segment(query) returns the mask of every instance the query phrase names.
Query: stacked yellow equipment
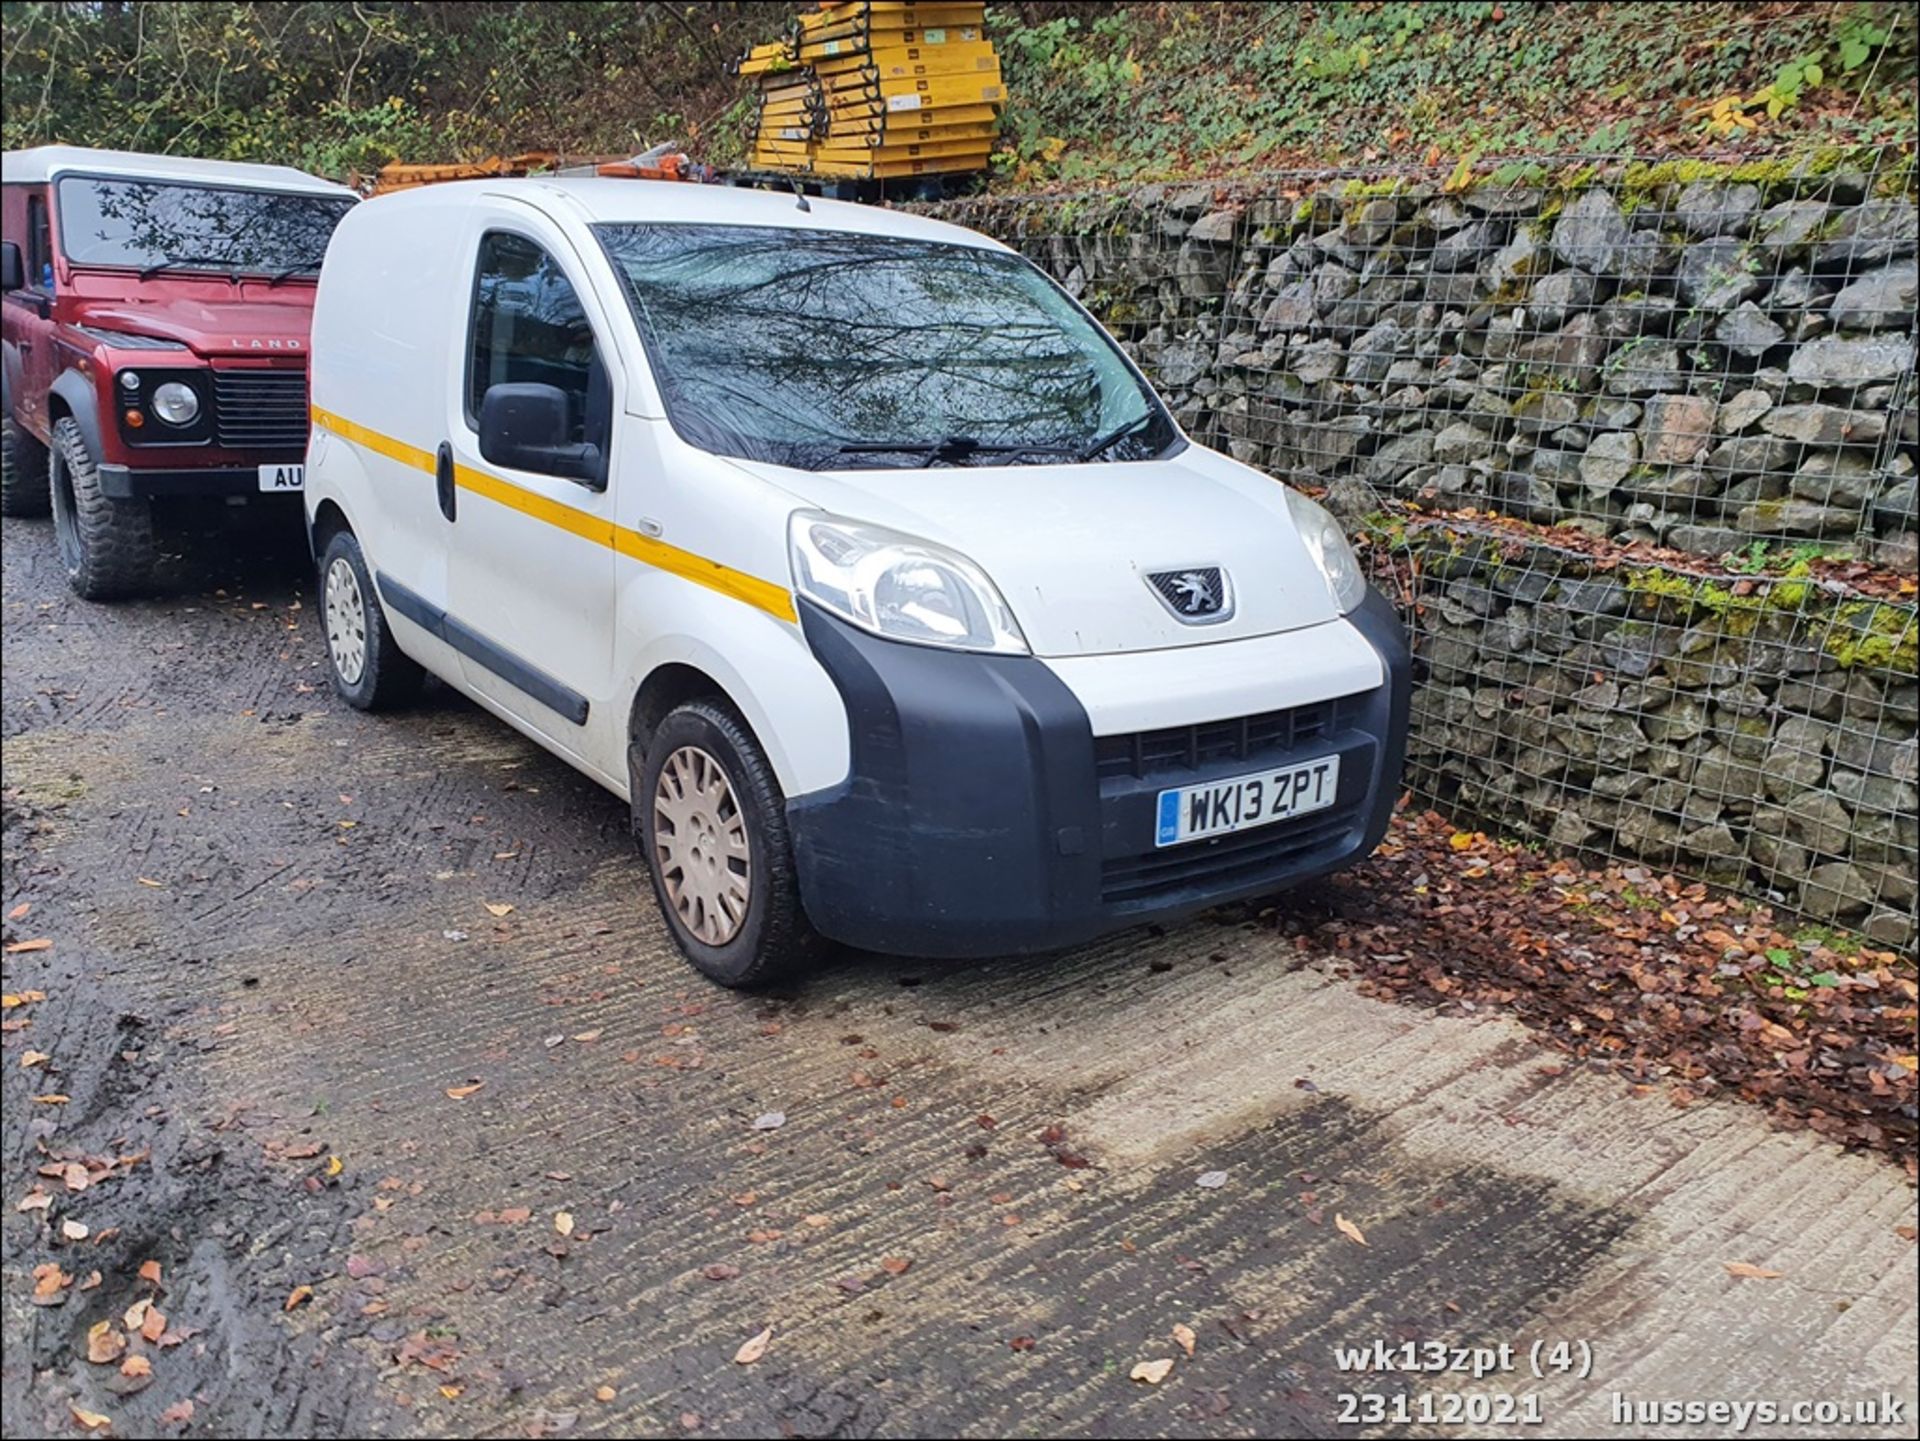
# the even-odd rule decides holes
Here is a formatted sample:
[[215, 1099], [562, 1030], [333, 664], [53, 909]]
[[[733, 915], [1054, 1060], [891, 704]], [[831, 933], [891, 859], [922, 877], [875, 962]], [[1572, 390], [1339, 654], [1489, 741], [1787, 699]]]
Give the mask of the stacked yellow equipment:
[[737, 73], [759, 80], [758, 110], [750, 160], [754, 168], [853, 179], [886, 179], [976, 171], [986, 168], [1004, 96], [998, 58], [983, 33], [984, 3], [942, 3], [938, 0], [833, 0], [801, 15], [786, 39], [754, 47], [734, 65]]

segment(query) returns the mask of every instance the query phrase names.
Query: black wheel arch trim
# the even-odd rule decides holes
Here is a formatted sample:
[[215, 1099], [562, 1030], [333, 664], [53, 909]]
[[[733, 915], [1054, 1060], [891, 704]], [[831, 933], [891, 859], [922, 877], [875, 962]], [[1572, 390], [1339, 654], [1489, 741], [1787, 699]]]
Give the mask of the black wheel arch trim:
[[77, 371], [65, 370], [54, 382], [49, 393], [64, 402], [80, 430], [89, 452], [97, 466], [104, 460], [97, 394], [91, 382]]
[[493, 641], [383, 572], [374, 572], [381, 598], [390, 608], [549, 709], [578, 726], [584, 726], [589, 716], [589, 699]]

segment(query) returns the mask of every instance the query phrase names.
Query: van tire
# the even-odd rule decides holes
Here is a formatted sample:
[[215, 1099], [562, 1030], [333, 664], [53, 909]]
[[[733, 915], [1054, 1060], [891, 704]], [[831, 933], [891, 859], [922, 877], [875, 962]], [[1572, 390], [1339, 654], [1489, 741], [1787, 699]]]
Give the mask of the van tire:
[[[350, 706], [366, 712], [398, 708], [418, 698], [426, 674], [420, 665], [401, 651], [388, 626], [373, 578], [357, 539], [350, 530], [342, 529], [333, 534], [322, 553], [318, 568], [318, 607], [327, 653], [329, 676], [335, 693]], [[336, 653], [336, 608], [344, 601], [350, 618], [352, 605], [357, 602], [359, 619], [357, 651], [349, 635], [341, 653]], [[351, 672], [356, 654], [359, 661], [358, 672], [350, 681], [343, 669]]]
[[51, 434], [50, 488], [57, 543], [71, 589], [84, 600], [101, 601], [131, 597], [148, 590], [152, 583], [156, 559], [150, 502], [143, 499], [117, 500], [105, 495], [95, 458], [91, 454], [78, 421], [67, 415], [54, 423]]
[[[656, 901], [679, 950], [707, 977], [727, 987], [746, 989], [762, 986], [784, 973], [800, 970], [818, 960], [826, 947], [809, 922], [801, 903], [783, 794], [763, 751], [744, 722], [721, 702], [701, 698], [678, 706], [659, 723], [642, 760], [636, 747], [629, 766], [637, 783], [633, 796], [633, 828], [641, 844]], [[737, 932], [722, 944], [710, 944], [695, 935], [681, 915], [664, 875], [655, 801], [663, 772], [676, 755], [692, 749], [717, 762], [738, 808], [748, 846], [748, 901]]]
[[10, 410], [0, 415], [0, 515], [11, 517], [45, 517], [51, 512], [48, 450], [14, 420]]

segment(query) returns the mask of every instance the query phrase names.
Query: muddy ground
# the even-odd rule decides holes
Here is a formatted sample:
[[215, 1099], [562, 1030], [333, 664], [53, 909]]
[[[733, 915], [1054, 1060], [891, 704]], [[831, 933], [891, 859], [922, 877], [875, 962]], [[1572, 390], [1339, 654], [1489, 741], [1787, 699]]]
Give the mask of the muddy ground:
[[[703, 984], [671, 953], [615, 800], [446, 691], [399, 717], [368, 719], [332, 700], [299, 539], [193, 542], [160, 599], [107, 609], [68, 596], [44, 522], [4, 524], [5, 989], [4, 1128], [4, 1422], [8, 1434], [79, 1431], [74, 1409], [111, 1419], [112, 1434], [1322, 1435], [1383, 1429], [1343, 1424], [1342, 1395], [1528, 1397], [1551, 1435], [1609, 1434], [1615, 1392], [1640, 1400], [1898, 1398], [1915, 1408], [1915, 1199], [1898, 1166], [1769, 1127], [1759, 1108], [1727, 1102], [1676, 1108], [1651, 1088], [1580, 1068], [1501, 1015], [1444, 1015], [1363, 996], [1345, 962], [1240, 911], [1044, 958], [945, 967], [850, 955], [774, 997], [735, 996]], [[1342, 1374], [1333, 1347], [1411, 1340], [1517, 1347], [1518, 1370], [1486, 1377]], [[1534, 1341], [1588, 1343], [1590, 1367], [1526, 1374]], [[1780, 1434], [1862, 1434], [1855, 1425], [1797, 1426]], [[1310, 889], [1280, 903], [1310, 912], [1330, 901]], [[1139, 1363], [1165, 1361], [1158, 1384], [1130, 1378]], [[769, 1327], [759, 1360], [735, 1357]]]

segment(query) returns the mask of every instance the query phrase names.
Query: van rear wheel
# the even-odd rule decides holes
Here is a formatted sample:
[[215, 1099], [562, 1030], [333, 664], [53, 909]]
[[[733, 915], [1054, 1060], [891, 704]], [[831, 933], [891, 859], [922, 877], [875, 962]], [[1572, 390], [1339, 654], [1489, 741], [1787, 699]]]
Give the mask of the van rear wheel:
[[698, 700], [676, 707], [658, 726], [644, 755], [632, 757], [634, 828], [642, 845], [656, 899], [679, 949], [703, 974], [725, 986], [752, 989], [817, 958], [823, 946], [801, 906], [782, 792], [756, 739], [736, 715], [716, 701]]
[[69, 416], [56, 421], [52, 429], [50, 478], [56, 538], [71, 589], [84, 600], [103, 601], [136, 596], [151, 587], [156, 558], [150, 503], [143, 499], [117, 500], [105, 495], [98, 469], [78, 422]]
[[51, 506], [48, 450], [17, 423], [10, 410], [0, 415], [0, 513], [10, 517], [43, 517], [49, 514]]
[[425, 673], [419, 664], [401, 652], [386, 622], [364, 554], [351, 530], [334, 532], [321, 555], [319, 570], [321, 620], [326, 634], [329, 674], [335, 692], [352, 707], [369, 711], [393, 708], [414, 699], [422, 688]]

